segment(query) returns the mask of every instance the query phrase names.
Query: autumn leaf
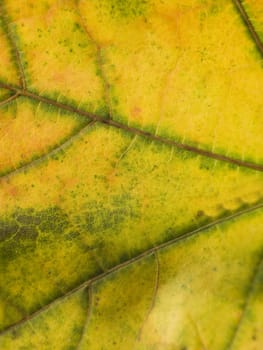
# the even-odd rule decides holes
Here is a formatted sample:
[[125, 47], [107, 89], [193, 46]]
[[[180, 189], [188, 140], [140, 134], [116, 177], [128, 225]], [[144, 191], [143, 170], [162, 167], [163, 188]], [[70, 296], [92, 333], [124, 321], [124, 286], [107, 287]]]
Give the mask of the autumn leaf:
[[263, 346], [263, 101], [263, 2], [258, 0], [67, 0], [0, 0], [0, 192], [0, 348], [4, 350], [24, 349], [161, 350], [261, 350]]

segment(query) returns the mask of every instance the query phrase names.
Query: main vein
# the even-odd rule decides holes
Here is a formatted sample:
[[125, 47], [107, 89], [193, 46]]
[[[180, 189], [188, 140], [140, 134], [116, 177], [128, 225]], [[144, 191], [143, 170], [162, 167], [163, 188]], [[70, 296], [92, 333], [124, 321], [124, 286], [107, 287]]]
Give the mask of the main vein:
[[260, 39], [260, 38], [255, 29], [251, 21], [250, 20], [248, 15], [243, 5], [241, 0], [233, 0], [234, 3], [242, 19], [251, 35], [251, 36], [255, 43], [261, 55], [263, 56], [263, 44]]
[[176, 243], [187, 239], [198, 234], [208, 232], [208, 230], [216, 226], [244, 215], [263, 208], [263, 202], [262, 202], [247, 208], [239, 211], [216, 220], [210, 223], [200, 227], [192, 231], [189, 231], [181, 235], [171, 239], [156, 246], [145, 250], [145, 251], [115, 266], [104, 272], [85, 281], [76, 287], [70, 290], [66, 293], [47, 304], [41, 307], [41, 308], [17, 322], [7, 327], [0, 332], [0, 336], [24, 324], [28, 321], [37, 316], [41, 313], [47, 310], [54, 305], [60, 302], [64, 299], [77, 292], [91, 286], [94, 283], [98, 281], [103, 279], [109, 275], [124, 268], [129, 265], [143, 259], [144, 258]]
[[0, 82], [0, 87], [10, 90], [14, 92], [18, 95], [27, 97], [34, 100], [40, 101], [46, 104], [51, 105], [56, 107], [91, 119], [99, 123], [107, 125], [115, 128], [120, 129], [132, 134], [147, 138], [153, 141], [165, 144], [171, 146], [193, 153], [210, 158], [221, 161], [236, 165], [242, 167], [249, 168], [258, 171], [263, 171], [263, 165], [245, 161], [220, 154], [209, 151], [193, 146], [170, 139], [168, 139], [162, 136], [155, 135], [147, 131], [134, 127], [126, 125], [112, 119], [107, 118], [82, 110], [68, 104], [63, 103], [59, 102], [47, 97], [41, 96], [37, 94], [23, 89], [17, 88], [7, 84]]

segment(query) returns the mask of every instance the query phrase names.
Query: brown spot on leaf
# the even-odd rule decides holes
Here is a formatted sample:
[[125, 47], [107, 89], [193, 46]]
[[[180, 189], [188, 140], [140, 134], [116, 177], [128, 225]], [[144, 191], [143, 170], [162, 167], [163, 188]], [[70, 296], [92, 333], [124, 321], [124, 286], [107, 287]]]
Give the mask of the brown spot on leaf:
[[142, 119], [141, 118], [142, 113], [142, 109], [140, 107], [136, 106], [134, 106], [131, 110], [131, 112], [130, 112], [133, 119], [138, 120]]

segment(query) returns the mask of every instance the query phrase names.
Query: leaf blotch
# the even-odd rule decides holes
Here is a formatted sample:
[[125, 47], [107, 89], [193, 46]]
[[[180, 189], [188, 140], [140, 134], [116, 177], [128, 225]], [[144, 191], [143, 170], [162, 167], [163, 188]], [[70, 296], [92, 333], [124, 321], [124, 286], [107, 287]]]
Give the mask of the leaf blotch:
[[104, 6], [106, 6], [109, 12], [111, 17], [115, 18], [126, 19], [134, 19], [136, 18], [146, 16], [149, 5], [149, 1], [147, 0], [105, 0], [101, 2]]
[[35, 210], [34, 208], [18, 209], [5, 218], [0, 218], [0, 242], [4, 243], [4, 249], [2, 249], [1, 256], [4, 260], [11, 260], [23, 253], [23, 254], [34, 251], [36, 247], [36, 242], [41, 234], [48, 234], [55, 237], [59, 234], [65, 231], [69, 224], [67, 215], [59, 207], [53, 207], [42, 210]]

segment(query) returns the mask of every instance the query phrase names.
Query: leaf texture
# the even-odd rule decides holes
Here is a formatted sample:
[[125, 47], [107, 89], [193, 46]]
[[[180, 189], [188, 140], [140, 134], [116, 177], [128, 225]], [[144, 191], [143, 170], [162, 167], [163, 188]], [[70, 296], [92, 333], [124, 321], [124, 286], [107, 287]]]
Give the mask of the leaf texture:
[[54, 1], [2, 0], [0, 4], [0, 213], [0, 349], [189, 350], [260, 350], [263, 346], [263, 161], [262, 120], [263, 105], [261, 94], [263, 88], [262, 51], [262, 6], [260, 1], [164, 0], [130, 1], [104, 0]]

